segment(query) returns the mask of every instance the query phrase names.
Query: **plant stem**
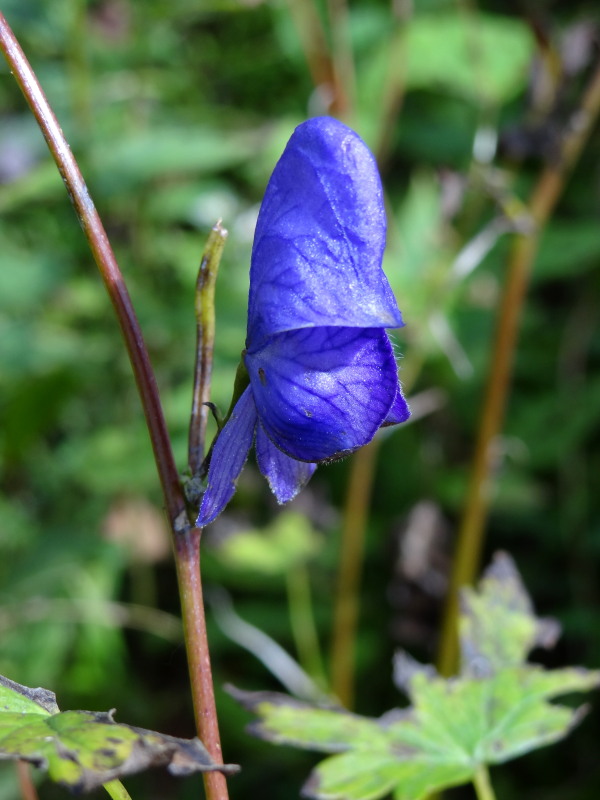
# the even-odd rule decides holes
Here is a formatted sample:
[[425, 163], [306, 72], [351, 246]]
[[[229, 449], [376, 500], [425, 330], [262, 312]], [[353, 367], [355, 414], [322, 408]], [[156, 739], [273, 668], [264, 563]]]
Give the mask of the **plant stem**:
[[[222, 756], [206, 628], [200, 566], [200, 550], [201, 528], [192, 528], [176, 536], [174, 541], [176, 565], [189, 671], [193, 690], [194, 712], [199, 737], [216, 763], [222, 763]], [[228, 794], [225, 776], [219, 772], [207, 772], [202, 775], [208, 800], [227, 800]]]
[[510, 254], [504, 293], [500, 308], [488, 380], [482, 410], [463, 515], [459, 527], [451, 577], [444, 612], [438, 659], [438, 668], [442, 675], [451, 675], [456, 667], [458, 648], [457, 626], [458, 608], [458, 594], [460, 587], [473, 581], [478, 570], [490, 500], [490, 486], [493, 463], [494, 442], [501, 429], [510, 385], [512, 366], [517, 342], [519, 322], [531, 271], [536, 255], [541, 232], [548, 221], [564, 188], [568, 176], [583, 149], [600, 109], [600, 65], [598, 65], [584, 94], [581, 105], [572, 118], [563, 139], [560, 153], [556, 161], [546, 166], [533, 189], [528, 206], [529, 212], [536, 226], [535, 231], [530, 235], [517, 234]]
[[331, 656], [331, 683], [333, 693], [346, 708], [352, 708], [354, 697], [355, 659], [355, 644], [359, 610], [359, 595], [367, 520], [371, 497], [378, 443], [376, 438], [353, 455], [342, 525], [342, 539], [340, 549], [340, 561], [334, 605], [333, 637]]
[[[353, 702], [355, 675], [355, 643], [357, 632], [360, 599], [359, 594], [364, 555], [364, 544], [380, 439], [376, 437], [370, 443], [353, 454], [350, 463], [350, 476], [346, 495], [342, 525], [340, 548], [340, 559], [334, 603], [334, 615], [331, 657], [331, 681], [333, 694], [349, 709]], [[422, 366], [422, 356], [415, 355], [410, 364], [402, 368], [402, 384], [406, 393], [414, 384]]]
[[481, 765], [477, 770], [473, 778], [473, 782], [478, 800], [495, 800], [495, 795], [490, 780], [489, 773], [485, 765]]
[[131, 800], [131, 797], [121, 782], [117, 780], [113, 780], [103, 784], [103, 787], [110, 797], [114, 800]]
[[22, 800], [38, 800], [38, 794], [35, 786], [32, 780], [29, 764], [21, 759], [16, 762], [16, 767], [20, 792]]
[[189, 434], [188, 461], [192, 476], [199, 472], [203, 460], [206, 431], [209, 409], [206, 404], [210, 399], [210, 391], [215, 333], [215, 317], [214, 300], [216, 280], [219, 265], [227, 236], [227, 232], [218, 221], [211, 231], [201, 261], [196, 285], [195, 310], [197, 325], [197, 342], [192, 407]]
[[319, 13], [314, 0], [286, 0], [288, 8], [298, 35], [315, 89], [328, 93], [329, 97], [325, 96], [327, 111], [336, 116], [344, 116], [347, 108], [347, 99], [344, 94], [344, 90], [339, 82], [336, 70]]
[[[200, 531], [189, 524], [184, 495], [177, 470], [153, 372], [139, 325], [124, 281], [101, 221], [75, 159], [37, 79], [4, 16], [0, 12], [0, 47], [42, 131], [68, 191], [113, 305], [124, 337], [145, 415], [172, 533], [181, 600], [192, 695], [198, 734], [212, 757], [218, 763], [222, 763], [220, 742], [206, 637], [205, 621], [199, 570], [199, 551]], [[226, 780], [220, 772], [203, 773], [207, 800], [227, 800]]]
[[289, 570], [286, 577], [290, 621], [299, 662], [308, 675], [315, 681], [322, 690], [326, 690], [327, 684], [321, 654], [318, 635], [315, 623], [311, 593], [309, 570], [305, 564], [299, 564]]
[[356, 82], [354, 60], [350, 30], [348, 0], [327, 0], [327, 7], [330, 27], [331, 49], [331, 55], [338, 93], [336, 113], [346, 119], [352, 115], [355, 106]]

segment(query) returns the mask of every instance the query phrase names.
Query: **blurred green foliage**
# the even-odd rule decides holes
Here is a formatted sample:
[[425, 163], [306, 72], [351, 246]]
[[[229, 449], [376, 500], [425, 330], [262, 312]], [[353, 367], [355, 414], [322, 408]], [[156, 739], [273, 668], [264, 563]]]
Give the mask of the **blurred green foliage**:
[[[392, 6], [383, 0], [351, 0], [348, 5], [355, 81], [346, 76], [350, 103], [346, 118], [379, 155], [389, 211], [389, 241], [385, 265], [408, 326], [397, 334], [403, 376], [416, 398], [414, 424], [387, 433], [380, 452], [367, 543], [357, 660], [357, 710], [376, 716], [399, 702], [390, 680], [392, 650], [400, 645], [431, 661], [455, 522], [462, 505], [498, 303], [513, 219], [576, 105], [597, 53], [598, 11], [592, 2], [515, 4], [426, 0]], [[118, 708], [120, 718], [182, 737], [193, 733], [184, 650], [177, 629], [178, 600], [152, 455], [120, 333], [58, 174], [9, 71], [0, 69], [0, 675], [55, 690], [63, 707]], [[194, 347], [193, 292], [198, 262], [208, 230], [220, 216], [230, 232], [217, 286], [217, 347], [213, 389], [215, 402], [226, 407], [244, 336], [249, 259], [254, 222], [267, 178], [294, 126], [310, 114], [328, 112], [328, 93], [314, 88], [298, 12], [310, 1], [192, 0], [5, 0], [2, 9], [36, 70], [83, 170], [126, 277], [154, 363], [178, 462], [184, 469]], [[510, 406], [499, 448], [487, 552], [503, 547], [513, 554], [539, 610], [561, 618], [566, 633], [552, 663], [600, 663], [598, 557], [600, 549], [599, 422], [600, 134], [595, 133], [543, 237], [522, 326]], [[227, 586], [239, 614], [295, 654], [283, 552], [281, 577], [251, 579], [253, 553], [245, 570], [229, 566], [218, 545], [243, 530], [264, 528], [278, 512], [263, 481], [248, 468], [229, 511], [205, 533], [205, 579]], [[559, 752], [537, 754], [494, 775], [500, 799], [522, 796], [584, 800], [598, 796], [600, 777], [595, 751], [600, 715], [594, 714]], [[325, 657], [328, 652], [340, 525], [350, 462], [320, 469], [294, 507], [323, 538], [308, 548], [314, 617]], [[231, 784], [233, 798], [259, 790], [270, 798], [294, 797], [315, 758], [252, 741], [243, 731], [248, 715], [219, 693], [226, 758], [245, 767]], [[210, 632], [216, 681], [251, 688], [280, 688], [266, 669], [213, 625]], [[132, 797], [197, 798], [201, 784], [153, 776], [131, 779]], [[0, 795], [8, 800], [18, 797], [11, 766], [0, 769]], [[330, 26], [325, 1], [314, 6], [334, 40], [342, 21]], [[463, 274], [456, 265], [469, 245], [472, 258]], [[60, 791], [44, 784], [43, 798], [61, 797]], [[268, 541], [277, 548], [277, 527]]]

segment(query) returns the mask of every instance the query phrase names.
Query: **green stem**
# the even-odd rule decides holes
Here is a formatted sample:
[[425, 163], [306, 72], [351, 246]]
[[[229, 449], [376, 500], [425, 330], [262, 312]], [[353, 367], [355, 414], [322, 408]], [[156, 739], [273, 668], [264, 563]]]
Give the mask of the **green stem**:
[[495, 795], [490, 780], [489, 773], [485, 765], [481, 765], [477, 770], [474, 776], [473, 781], [474, 786], [478, 800], [496, 800]]
[[117, 780], [113, 780], [103, 784], [103, 787], [110, 797], [114, 800], [131, 800], [131, 797], [121, 782]]
[[380, 171], [384, 171], [387, 165], [391, 151], [398, 118], [400, 114], [404, 98], [407, 67], [406, 38], [405, 34], [408, 20], [406, 10], [397, 3], [392, 10], [391, 29], [388, 45], [388, 61], [380, 101], [373, 113], [376, 124], [376, 135], [373, 148]]
[[311, 595], [309, 572], [305, 564], [294, 566], [287, 574], [287, 586], [290, 621], [300, 664], [310, 677], [318, 684], [321, 689], [325, 690], [327, 685], [315, 623]]
[[215, 334], [215, 314], [214, 301], [217, 273], [227, 236], [227, 231], [223, 229], [219, 220], [211, 230], [201, 261], [196, 285], [195, 308], [197, 327], [197, 342], [192, 407], [189, 434], [188, 461], [192, 476], [199, 472], [204, 456], [204, 447], [209, 410], [207, 404], [210, 399], [210, 392]]
[[582, 100], [581, 106], [573, 116], [572, 123], [564, 137], [559, 157], [544, 169], [535, 186], [528, 205], [528, 210], [537, 227], [532, 235], [516, 235], [510, 256], [491, 360], [491, 367], [485, 394], [463, 515], [459, 527], [455, 553], [443, 620], [438, 659], [438, 668], [442, 675], [452, 675], [456, 668], [458, 648], [457, 624], [459, 588], [473, 581], [478, 570], [491, 494], [490, 488], [495, 440], [500, 433], [510, 386], [512, 366], [517, 342], [519, 323], [531, 271], [537, 252], [540, 234], [551, 215], [564, 188], [568, 176], [584, 147], [600, 109], [600, 67], [599, 63]]
[[[0, 12], [0, 47], [40, 127], [68, 191], [119, 321], [143, 406], [171, 529], [180, 591], [192, 696], [198, 734], [215, 762], [222, 763], [221, 750], [206, 635], [206, 630], [199, 569], [199, 544], [201, 531], [189, 525], [184, 494], [175, 463], [155, 378], [142, 335], [126, 286], [101, 221], [75, 159], [38, 81], [4, 16]], [[228, 800], [227, 788], [224, 776], [217, 772], [203, 773], [207, 800]]]

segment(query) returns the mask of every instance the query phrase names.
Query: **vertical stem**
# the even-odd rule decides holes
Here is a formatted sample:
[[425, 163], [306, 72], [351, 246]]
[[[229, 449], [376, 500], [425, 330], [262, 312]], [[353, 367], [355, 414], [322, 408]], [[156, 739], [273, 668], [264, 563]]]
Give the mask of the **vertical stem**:
[[[201, 529], [194, 528], [176, 536], [174, 541], [176, 566], [180, 595], [188, 664], [193, 691], [194, 712], [198, 734], [215, 763], [222, 763], [222, 754], [215, 700], [205, 618], [200, 566], [200, 549]], [[208, 772], [203, 774], [204, 784], [208, 800], [227, 800], [228, 794], [225, 776], [219, 772]]]
[[[358, 623], [360, 582], [364, 555], [364, 543], [379, 445], [379, 441], [376, 437], [372, 442], [355, 453], [351, 459], [349, 484], [347, 489], [340, 546], [340, 561], [334, 605], [334, 621], [331, 660], [332, 691], [349, 709], [353, 701], [355, 674], [355, 642]], [[405, 391], [413, 385], [422, 367], [422, 358], [416, 357], [401, 370], [402, 382]]]
[[192, 476], [199, 472], [204, 455], [204, 447], [209, 409], [206, 404], [210, 399], [210, 391], [215, 333], [215, 317], [214, 298], [217, 273], [228, 231], [223, 229], [219, 220], [211, 231], [201, 261], [197, 279], [195, 301], [195, 311], [197, 326], [197, 341], [191, 417], [189, 432], [188, 461]]
[[477, 770], [473, 778], [473, 782], [478, 800], [495, 800], [495, 794], [492, 787], [488, 771], [486, 765], [481, 765]]
[[377, 109], [377, 136], [374, 143], [374, 151], [380, 170], [383, 171], [388, 161], [392, 146], [396, 123], [402, 107], [405, 89], [406, 71], [406, 47], [405, 40], [406, 20], [392, 10], [393, 17], [391, 21], [392, 28], [388, 50], [388, 63], [379, 105]]
[[331, 48], [333, 65], [338, 93], [336, 113], [346, 119], [352, 114], [355, 103], [355, 74], [354, 59], [350, 31], [348, 1], [344, 0], [328, 0], [327, 4], [331, 31]]
[[16, 761], [16, 768], [18, 779], [20, 792], [22, 800], [38, 800], [38, 795], [34, 784], [31, 777], [30, 768], [28, 763], [22, 760]]
[[287, 0], [287, 5], [298, 34], [307, 63], [313, 84], [315, 88], [331, 92], [328, 111], [337, 116], [344, 114], [346, 109], [346, 100], [343, 90], [339, 83], [337, 74], [320, 16], [313, 0]]
[[529, 211], [536, 225], [536, 231], [530, 235], [516, 235], [510, 256], [504, 292], [500, 308], [491, 364], [480, 421], [465, 505], [458, 533], [452, 572], [444, 612], [437, 667], [443, 675], [450, 675], [455, 670], [458, 650], [457, 634], [458, 592], [460, 587], [473, 581], [478, 568], [483, 542], [485, 524], [489, 508], [494, 441], [501, 429], [509, 389], [520, 318], [531, 270], [537, 251], [540, 234], [551, 215], [560, 196], [569, 173], [581, 153], [600, 109], [600, 65], [598, 65], [582, 100], [581, 106], [572, 117], [570, 126], [564, 136], [559, 159], [545, 168], [535, 186], [529, 202]]
[[[199, 570], [199, 550], [200, 530], [190, 527], [184, 496], [174, 458], [154, 375], [138, 322], [124, 281], [101, 221], [75, 159], [37, 79], [4, 16], [0, 12], [0, 47], [42, 131], [68, 191], [111, 300], [121, 328], [132, 366], [145, 415], [172, 533], [181, 598], [192, 695], [199, 736], [216, 763], [222, 763], [220, 742], [206, 637], [205, 621]], [[222, 773], [204, 773], [207, 800], [227, 800], [227, 786]]]
[[289, 570], [287, 574], [287, 587], [290, 621], [300, 664], [310, 677], [323, 689], [328, 685], [325, 677], [311, 599], [310, 576], [306, 564], [300, 564]]
[[344, 706], [351, 709], [354, 698], [354, 684], [355, 642], [359, 611], [359, 596], [367, 518], [370, 504], [378, 442], [374, 440], [353, 455], [350, 478], [342, 526], [342, 539], [340, 549], [340, 563], [334, 605], [334, 623], [331, 662], [331, 673], [332, 691]]

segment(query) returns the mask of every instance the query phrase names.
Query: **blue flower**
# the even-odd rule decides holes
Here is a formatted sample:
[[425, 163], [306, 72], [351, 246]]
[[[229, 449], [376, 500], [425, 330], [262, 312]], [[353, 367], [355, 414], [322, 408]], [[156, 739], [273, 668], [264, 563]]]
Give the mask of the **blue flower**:
[[393, 351], [385, 329], [403, 326], [401, 315], [381, 265], [385, 245], [386, 225], [382, 189], [374, 158], [358, 135], [338, 121], [325, 117], [308, 120], [295, 130], [270, 179], [259, 214], [252, 251], [246, 349], [242, 357], [250, 380], [215, 442], [197, 524], [202, 527], [216, 518], [232, 497], [239, 474], [254, 442], [258, 465], [280, 504], [291, 500], [308, 481], [318, 463], [341, 457], [368, 443], [381, 426], [405, 421], [410, 414], [399, 384]]

